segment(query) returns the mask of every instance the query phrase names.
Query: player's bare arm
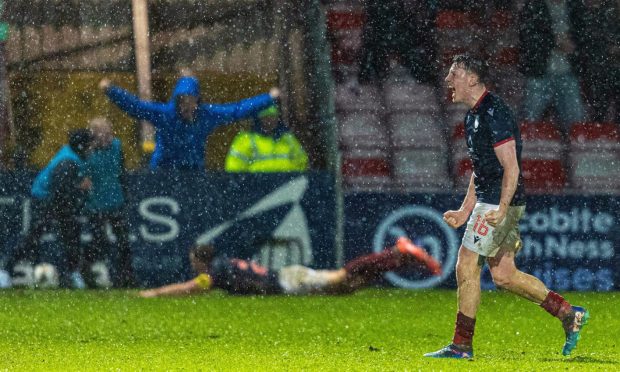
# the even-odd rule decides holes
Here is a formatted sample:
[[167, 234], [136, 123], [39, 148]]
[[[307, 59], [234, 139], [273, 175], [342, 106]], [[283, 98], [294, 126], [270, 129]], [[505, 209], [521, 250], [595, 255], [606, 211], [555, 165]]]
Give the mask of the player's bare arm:
[[201, 275], [191, 280], [181, 283], [177, 283], [151, 289], [139, 291], [139, 296], [145, 298], [150, 298], [164, 296], [183, 296], [201, 293], [210, 290], [210, 282], [207, 286], [202, 282]]
[[443, 218], [446, 223], [450, 226], [456, 229], [463, 225], [467, 220], [475, 206], [477, 199], [475, 192], [474, 179], [474, 174], [472, 173], [469, 184], [467, 192], [462, 204], [459, 210], [451, 210], [444, 213]]
[[499, 206], [497, 210], [491, 210], [485, 214], [485, 219], [491, 226], [495, 226], [501, 223], [505, 217], [509, 206], [511, 202], [517, 187], [519, 172], [520, 172], [517, 159], [515, 140], [511, 140], [495, 148], [495, 153], [504, 170], [502, 181], [502, 186]]

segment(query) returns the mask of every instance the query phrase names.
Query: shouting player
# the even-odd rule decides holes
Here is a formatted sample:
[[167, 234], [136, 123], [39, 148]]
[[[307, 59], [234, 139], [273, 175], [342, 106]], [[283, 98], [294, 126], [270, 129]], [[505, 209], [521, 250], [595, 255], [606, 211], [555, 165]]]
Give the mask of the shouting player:
[[525, 210], [524, 190], [520, 170], [520, 162], [522, 145], [519, 130], [512, 112], [502, 99], [486, 89], [485, 82], [488, 72], [488, 67], [485, 61], [466, 54], [456, 56], [445, 80], [452, 93], [452, 101], [465, 103], [470, 108], [465, 119], [465, 125], [468, 150], [474, 169], [465, 198], [459, 210], [446, 212], [443, 219], [455, 229], [468, 222], [459, 252], [456, 268], [458, 291], [458, 310], [454, 335], [452, 343], [439, 351], [424, 355], [428, 357], [473, 359], [473, 340], [476, 315], [480, 299], [480, 276], [484, 261], [488, 263], [493, 280], [496, 285], [538, 304], [562, 322], [566, 337], [562, 353], [567, 356], [575, 348], [582, 329], [589, 317], [588, 311], [582, 307], [572, 306], [560, 295], [546, 288], [540, 280], [517, 269], [514, 260], [521, 245], [518, 223]]
[[214, 288], [222, 289], [232, 294], [262, 295], [279, 294], [301, 295], [306, 294], [343, 294], [350, 293], [380, 278], [385, 272], [407, 268], [421, 268], [434, 275], [441, 275], [441, 265], [423, 249], [404, 237], [399, 237], [394, 246], [377, 253], [372, 253], [353, 260], [340, 269], [334, 270], [315, 270], [299, 265], [286, 266], [277, 271], [270, 271], [255, 262], [215, 255], [213, 245], [198, 245], [190, 250], [190, 260], [193, 270], [199, 275], [190, 281], [142, 291], [138, 294], [142, 297], [174, 296], [187, 295], [204, 292]]

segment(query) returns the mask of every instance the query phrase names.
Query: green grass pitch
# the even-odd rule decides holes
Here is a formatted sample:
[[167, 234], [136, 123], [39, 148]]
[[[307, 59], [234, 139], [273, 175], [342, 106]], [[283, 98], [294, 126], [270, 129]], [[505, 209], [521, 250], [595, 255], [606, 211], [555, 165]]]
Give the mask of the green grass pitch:
[[534, 305], [509, 294], [498, 292], [484, 292], [476, 329], [474, 361], [425, 359], [421, 354], [441, 348], [451, 340], [455, 311], [456, 291], [417, 291], [368, 289], [349, 296], [285, 297], [238, 297], [215, 293], [187, 298], [139, 299], [134, 292], [114, 291], [62, 291], [12, 290], [0, 292], [0, 370], [265, 370], [401, 371], [406, 370], [507, 370], [511, 371], [568, 370], [620, 370], [620, 293], [569, 293], [566, 297], [573, 303], [587, 306], [593, 315], [578, 347], [569, 358], [561, 357], [563, 334], [559, 322]]

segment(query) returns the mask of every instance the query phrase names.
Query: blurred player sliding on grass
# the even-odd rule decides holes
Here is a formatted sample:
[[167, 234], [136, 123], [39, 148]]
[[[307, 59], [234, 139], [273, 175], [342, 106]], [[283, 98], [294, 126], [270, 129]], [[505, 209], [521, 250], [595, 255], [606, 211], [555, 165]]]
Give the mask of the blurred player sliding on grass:
[[514, 261], [515, 255], [521, 247], [518, 223], [524, 214], [525, 206], [524, 188], [520, 171], [520, 164], [522, 144], [518, 127], [511, 111], [501, 98], [487, 90], [485, 85], [488, 69], [486, 62], [469, 55], [459, 55], [453, 58], [453, 63], [445, 80], [452, 92], [452, 102], [462, 102], [470, 107], [465, 119], [465, 125], [468, 150], [474, 169], [465, 198], [459, 210], [446, 212], [443, 219], [455, 229], [467, 222], [467, 227], [460, 247], [456, 271], [458, 290], [458, 309], [455, 331], [452, 343], [439, 351], [424, 355], [428, 357], [443, 358], [473, 358], [473, 340], [476, 314], [480, 299], [480, 277], [483, 264], [487, 262], [496, 285], [538, 304], [561, 321], [566, 335], [562, 355], [569, 355], [576, 346], [582, 328], [587, 322], [589, 314], [584, 308], [571, 305], [560, 295], [548, 289], [540, 280], [517, 269]]
[[177, 296], [195, 294], [218, 288], [233, 294], [260, 295], [279, 294], [301, 295], [308, 294], [343, 294], [350, 293], [373, 282], [389, 271], [408, 268], [419, 268], [435, 275], [441, 275], [441, 265], [421, 247], [417, 246], [405, 237], [399, 237], [394, 246], [377, 253], [372, 253], [355, 259], [346, 264], [343, 268], [335, 270], [315, 270], [299, 265], [286, 266], [277, 271], [271, 271], [252, 261], [216, 256], [214, 248], [210, 245], [199, 245], [190, 250], [190, 260], [193, 270], [198, 273], [197, 277], [186, 282], [168, 285], [158, 288], [141, 291], [140, 297]]

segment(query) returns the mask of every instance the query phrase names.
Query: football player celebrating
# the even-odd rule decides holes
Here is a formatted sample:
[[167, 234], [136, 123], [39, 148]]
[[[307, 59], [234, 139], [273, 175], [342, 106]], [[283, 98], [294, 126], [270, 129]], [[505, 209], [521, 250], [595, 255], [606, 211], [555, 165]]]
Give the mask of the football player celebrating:
[[473, 340], [476, 314], [480, 299], [480, 280], [482, 265], [487, 261], [494, 283], [498, 286], [538, 304], [562, 322], [566, 336], [562, 355], [570, 355], [590, 314], [584, 308], [571, 305], [560, 295], [550, 290], [538, 279], [517, 269], [513, 260], [521, 246], [519, 222], [524, 213], [525, 203], [523, 184], [520, 172], [520, 164], [522, 144], [519, 129], [511, 110], [501, 98], [486, 89], [485, 82], [488, 72], [488, 67], [485, 61], [466, 54], [456, 56], [445, 80], [452, 91], [453, 102], [462, 102], [470, 107], [465, 119], [468, 150], [474, 169], [465, 198], [459, 210], [445, 212], [444, 219], [451, 227], [458, 228], [468, 222], [459, 252], [456, 266], [458, 306], [454, 336], [451, 344], [436, 352], [424, 354], [428, 357], [473, 359]]

